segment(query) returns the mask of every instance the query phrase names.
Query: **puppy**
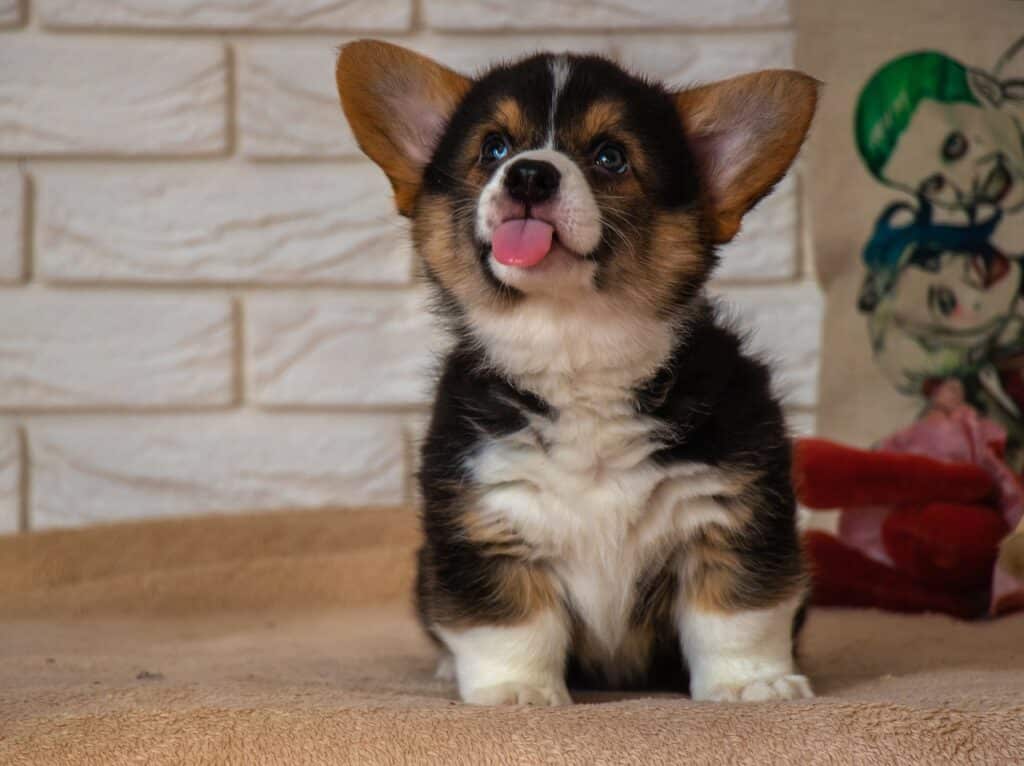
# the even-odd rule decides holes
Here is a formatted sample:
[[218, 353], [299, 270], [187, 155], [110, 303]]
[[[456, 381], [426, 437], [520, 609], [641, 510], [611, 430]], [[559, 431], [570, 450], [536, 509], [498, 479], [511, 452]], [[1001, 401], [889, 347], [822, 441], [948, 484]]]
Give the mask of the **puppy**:
[[766, 366], [744, 354], [740, 338], [719, 320], [703, 289], [717, 262], [715, 247], [734, 238], [744, 214], [781, 179], [799, 149], [815, 110], [816, 81], [794, 71], [766, 71], [677, 92], [633, 75], [600, 57], [544, 54], [500, 65], [472, 80], [418, 54], [377, 41], [346, 44], [337, 61], [337, 80], [344, 111], [362, 149], [389, 177], [399, 213], [410, 218], [416, 251], [454, 343], [443, 364], [419, 476], [425, 542], [419, 553], [416, 598], [423, 626], [445, 651], [464, 702], [553, 705], [571, 702], [567, 684], [618, 688], [675, 686], [699, 700], [771, 700], [812, 696], [808, 681], [795, 669], [793, 639], [806, 588], [790, 481], [790, 444]]

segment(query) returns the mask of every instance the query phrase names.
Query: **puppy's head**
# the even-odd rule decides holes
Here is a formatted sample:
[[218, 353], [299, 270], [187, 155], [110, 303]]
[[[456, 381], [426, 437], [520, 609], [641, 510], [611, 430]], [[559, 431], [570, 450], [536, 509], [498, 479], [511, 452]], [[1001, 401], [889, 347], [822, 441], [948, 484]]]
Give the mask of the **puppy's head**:
[[792, 71], [766, 71], [676, 93], [633, 76], [603, 58], [566, 55], [537, 55], [493, 68], [476, 79], [467, 78], [413, 52], [381, 42], [361, 41], [343, 47], [336, 72], [342, 105], [361, 148], [389, 175], [399, 212], [412, 219], [414, 238], [427, 273], [457, 311], [510, 311], [527, 301], [598, 302], [632, 313], [666, 314], [686, 304], [705, 282], [715, 262], [714, 245], [732, 240], [744, 215], [785, 173], [803, 140], [814, 110], [817, 90], [813, 79]]

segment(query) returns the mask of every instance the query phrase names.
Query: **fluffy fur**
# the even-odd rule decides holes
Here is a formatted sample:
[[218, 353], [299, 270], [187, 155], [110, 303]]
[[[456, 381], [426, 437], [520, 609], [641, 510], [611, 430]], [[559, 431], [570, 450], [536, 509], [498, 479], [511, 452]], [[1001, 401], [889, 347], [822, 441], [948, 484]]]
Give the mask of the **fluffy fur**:
[[[714, 246], [733, 237], [743, 215], [785, 173], [807, 130], [816, 97], [814, 81], [794, 72], [766, 72], [677, 93], [629, 74], [602, 58], [541, 55], [502, 65], [471, 81], [415, 54], [383, 43], [357, 42], [342, 49], [337, 75], [343, 107], [364, 150], [390, 175], [400, 211], [412, 218], [414, 242], [454, 343], [443, 365], [429, 431], [422, 451], [423, 547], [420, 552], [417, 603], [424, 626], [446, 651], [463, 700], [484, 704], [569, 702], [567, 684], [688, 688], [696, 698], [742, 700], [810, 696], [810, 686], [794, 667], [792, 637], [805, 586], [789, 477], [789, 444], [766, 366], [748, 356], [702, 291], [716, 263]], [[541, 264], [527, 269], [500, 263], [491, 251], [491, 236], [503, 221], [533, 217], [552, 224], [555, 244]], [[511, 165], [523, 159], [551, 163], [561, 180], [551, 199], [523, 200], [504, 181]], [[487, 156], [497, 140], [507, 155]]]

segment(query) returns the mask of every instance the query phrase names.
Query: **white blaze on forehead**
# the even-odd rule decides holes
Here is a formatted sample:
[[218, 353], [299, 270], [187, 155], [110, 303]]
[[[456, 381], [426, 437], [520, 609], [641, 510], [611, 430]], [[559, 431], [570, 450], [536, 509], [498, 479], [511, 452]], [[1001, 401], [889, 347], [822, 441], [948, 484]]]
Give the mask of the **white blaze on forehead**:
[[565, 54], [552, 57], [549, 66], [553, 81], [549, 114], [549, 126], [546, 147], [554, 147], [556, 111], [558, 102], [571, 73], [571, 63]]

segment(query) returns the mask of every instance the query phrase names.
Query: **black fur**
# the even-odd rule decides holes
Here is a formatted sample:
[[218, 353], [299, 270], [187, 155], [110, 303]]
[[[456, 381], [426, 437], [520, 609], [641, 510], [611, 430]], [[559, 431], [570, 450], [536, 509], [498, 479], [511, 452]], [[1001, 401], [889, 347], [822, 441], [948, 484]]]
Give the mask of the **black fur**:
[[[768, 368], [744, 353], [740, 337], [720, 321], [713, 306], [702, 297], [703, 286], [717, 259], [707, 237], [699, 232], [701, 267], [677, 286], [665, 321], [684, 320], [675, 348], [656, 373], [636, 386], [633, 396], [636, 412], [661, 423], [662, 445], [651, 458], [660, 465], [695, 461], [755, 475], [741, 499], [755, 512], [752, 522], [729, 538], [743, 585], [732, 597], [737, 609], [773, 603], [802, 577], [790, 475], [790, 447], [781, 408], [772, 393]], [[489, 441], [529, 427], [530, 418], [557, 420], [559, 411], [532, 392], [523, 389], [487, 364], [480, 348], [471, 338], [459, 302], [428, 272], [435, 285], [438, 309], [456, 333], [456, 344], [444, 362], [421, 463], [422, 520], [425, 542], [419, 556], [417, 607], [428, 631], [441, 615], [466, 615], [480, 622], [513, 621], [516, 606], [496, 596], [508, 567], [527, 566], [515, 554], [483, 549], [465, 536], [459, 522], [473, 487], [466, 460]], [[651, 158], [647, 174], [640, 179], [648, 212], [697, 209], [701, 186], [675, 107], [663, 87], [632, 76], [601, 58], [577, 57], [555, 120], [569, 124], [596, 99], [612, 96], [625, 102], [627, 122]], [[536, 56], [514, 65], [500, 66], [479, 78], [455, 113], [424, 175], [423, 196], [443, 197], [464, 208], [475, 192], [457, 181], [468, 135], [488, 117], [499, 100], [513, 96], [537, 130], [536, 144], [550, 120], [552, 76], [548, 56]], [[664, 566], [639, 578], [631, 622], [653, 624], [655, 637], [645, 669], [632, 684], [686, 689], [687, 679], [676, 628], [664, 610], [680, 586], [673, 569]], [[609, 679], [572, 653], [566, 671], [576, 685], [605, 685]], [[595, 286], [601, 290], [604, 267], [616, 256], [608, 233], [593, 257], [598, 264]], [[496, 291], [504, 289], [486, 266], [487, 246], [476, 242], [482, 275]], [[457, 234], [472, 239], [473, 220], [467, 216], [457, 222]], [[689, 555], [688, 549], [679, 549], [672, 561]]]
[[[781, 408], [772, 394], [768, 368], [743, 353], [739, 335], [719, 324], [713, 307], [704, 306], [694, 318], [683, 341], [658, 373], [635, 390], [636, 410], [664, 424], [665, 444], [654, 456], [659, 463], [699, 461], [718, 466], [738, 466], [754, 470], [761, 476], [751, 490], [758, 495], [759, 511], [754, 525], [736, 538], [746, 588], [738, 596], [737, 607], [767, 604], [802, 574], [795, 520], [795, 501], [789, 480], [790, 445]], [[420, 553], [420, 593], [417, 601], [425, 627], [431, 624], [427, 612], [439, 594], [422, 592], [424, 573], [429, 570], [432, 588], [440, 588], [452, 611], [463, 611], [485, 621], [507, 619], [507, 605], [491, 601], [492, 583], [511, 562], [499, 556], [488, 556], [458, 534], [459, 495], [472, 480], [465, 468], [467, 458], [489, 440], [527, 427], [526, 414], [555, 419], [559, 413], [533, 394], [519, 389], [488, 367], [469, 341], [462, 341], [446, 360], [423, 453], [419, 478], [423, 499], [422, 519], [426, 542]], [[660, 620], [647, 672], [630, 683], [630, 688], [685, 688], [688, 682], [675, 624]], [[641, 622], [676, 592], [677, 584], [670, 573], [659, 569], [648, 582], [638, 582], [633, 622]], [[578, 687], [604, 687], [608, 682], [599, 671], [584, 666], [570, 654], [567, 677]], [[804, 617], [801, 610], [793, 629], [797, 633]]]

